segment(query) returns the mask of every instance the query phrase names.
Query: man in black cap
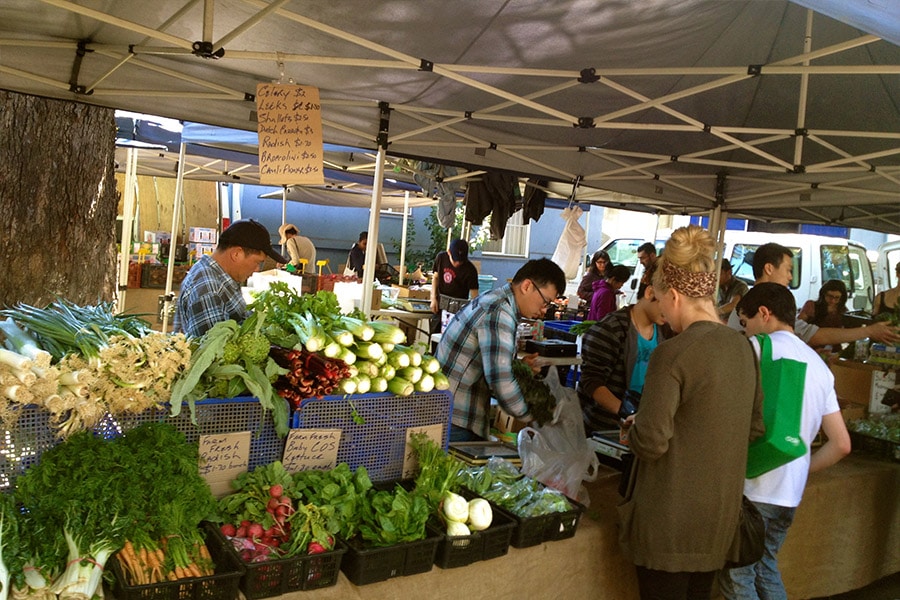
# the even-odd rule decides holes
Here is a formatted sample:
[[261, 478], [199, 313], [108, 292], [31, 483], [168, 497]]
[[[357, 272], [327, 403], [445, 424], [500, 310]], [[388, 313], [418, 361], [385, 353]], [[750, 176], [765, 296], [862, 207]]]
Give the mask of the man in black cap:
[[267, 256], [277, 263], [288, 263], [287, 259], [273, 250], [269, 233], [261, 223], [252, 219], [236, 221], [221, 234], [215, 252], [210, 256], [203, 256], [190, 270], [181, 284], [174, 321], [174, 330], [195, 337], [201, 336], [216, 323], [231, 319], [241, 322], [249, 315], [241, 291], [241, 284], [257, 271]]
[[433, 334], [441, 331], [441, 319], [440, 296], [464, 299], [474, 298], [478, 293], [478, 273], [476, 268], [468, 259], [468, 245], [466, 241], [459, 239], [455, 239], [450, 242], [449, 251], [439, 253], [434, 261], [431, 295], [431, 309], [434, 316], [431, 320], [431, 330]]

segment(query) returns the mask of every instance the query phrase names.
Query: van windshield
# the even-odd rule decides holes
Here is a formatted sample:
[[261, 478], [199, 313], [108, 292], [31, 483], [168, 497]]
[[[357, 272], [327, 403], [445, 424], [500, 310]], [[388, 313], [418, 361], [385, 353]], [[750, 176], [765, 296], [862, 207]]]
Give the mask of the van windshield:
[[[732, 264], [732, 274], [752, 286], [755, 282], [755, 278], [753, 272], [753, 258], [757, 249], [763, 244], [754, 244], [738, 243], [734, 245], [730, 260]], [[803, 263], [802, 250], [798, 247], [787, 246], [793, 254], [793, 266], [792, 279], [789, 285], [790, 289], [798, 289], [800, 285]]]

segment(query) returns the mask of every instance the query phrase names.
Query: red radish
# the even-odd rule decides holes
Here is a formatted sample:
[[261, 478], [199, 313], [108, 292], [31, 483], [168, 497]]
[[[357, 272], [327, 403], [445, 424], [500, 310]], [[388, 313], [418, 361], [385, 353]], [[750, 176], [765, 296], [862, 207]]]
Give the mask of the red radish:
[[247, 534], [249, 538], [256, 539], [262, 537], [264, 531], [263, 526], [257, 523], [252, 523], [247, 529]]
[[232, 524], [228, 523], [221, 525], [220, 530], [222, 534], [228, 537], [234, 537], [236, 534], [236, 527]]
[[241, 527], [236, 528], [235, 535], [235, 537], [243, 538], [247, 537], [247, 527], [243, 525], [239, 526]]
[[266, 511], [270, 513], [274, 513], [275, 511], [280, 505], [279, 499], [275, 498], [270, 498], [267, 503], [266, 507]]
[[251, 525], [252, 523], [251, 521], [247, 520], [243, 520], [242, 522], [241, 520], [240, 526], [247, 527]]
[[320, 543], [316, 541], [311, 541], [308, 546], [307, 550], [308, 554], [318, 554], [326, 552], [326, 548]]
[[279, 484], [270, 486], [269, 493], [270, 497], [275, 498], [281, 498], [283, 494], [283, 486]]

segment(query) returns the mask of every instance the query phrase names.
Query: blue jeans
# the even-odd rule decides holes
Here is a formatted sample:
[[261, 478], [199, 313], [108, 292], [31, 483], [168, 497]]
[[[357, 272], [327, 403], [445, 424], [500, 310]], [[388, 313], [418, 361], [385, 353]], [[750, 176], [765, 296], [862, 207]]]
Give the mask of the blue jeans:
[[719, 584], [721, 592], [727, 600], [788, 600], [777, 563], [777, 554], [784, 541], [788, 530], [793, 520], [796, 509], [762, 503], [754, 502], [766, 524], [766, 542], [763, 557], [755, 564], [739, 568], [724, 570], [720, 573]]

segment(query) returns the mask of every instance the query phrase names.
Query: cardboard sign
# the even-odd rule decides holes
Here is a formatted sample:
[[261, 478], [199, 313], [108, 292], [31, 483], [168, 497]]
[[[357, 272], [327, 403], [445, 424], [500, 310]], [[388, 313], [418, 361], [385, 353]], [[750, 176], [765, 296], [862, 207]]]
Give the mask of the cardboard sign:
[[251, 431], [237, 433], [208, 435], [200, 436], [199, 443], [199, 449], [200, 459], [199, 468], [201, 476], [208, 482], [214, 496], [219, 497], [226, 495], [232, 491], [230, 485], [231, 481], [248, 470], [250, 449]]
[[338, 429], [327, 430], [315, 429], [294, 429], [289, 432], [284, 451], [282, 462], [286, 470], [291, 473], [308, 470], [329, 470], [335, 467], [337, 463], [337, 456], [342, 432]]
[[406, 442], [404, 452], [404, 459], [401, 478], [405, 479], [414, 477], [417, 473], [418, 469], [418, 462], [414, 451], [410, 443], [411, 435], [422, 433], [428, 438], [436, 442], [438, 446], [442, 446], [443, 438], [444, 424], [439, 423], [431, 425], [406, 429]]
[[258, 84], [256, 96], [258, 127], [260, 183], [264, 185], [324, 184], [321, 110], [318, 87], [277, 84], [268, 84]]

